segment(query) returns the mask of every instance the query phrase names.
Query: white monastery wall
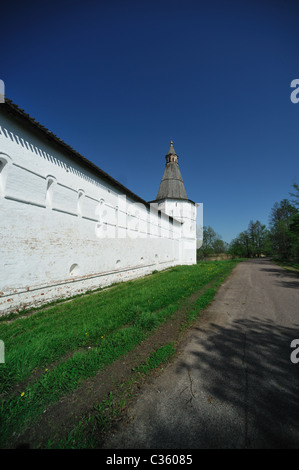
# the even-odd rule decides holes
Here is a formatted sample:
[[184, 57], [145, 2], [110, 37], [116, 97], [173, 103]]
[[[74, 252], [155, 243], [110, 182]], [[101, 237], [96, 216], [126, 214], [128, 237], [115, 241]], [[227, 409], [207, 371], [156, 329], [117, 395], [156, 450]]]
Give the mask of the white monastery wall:
[[[38, 131], [1, 112], [0, 108], [0, 315], [45, 303], [60, 298], [71, 296], [117, 282], [142, 276], [175, 265], [195, 262], [196, 251], [193, 247], [195, 240], [194, 236], [195, 206], [190, 203], [190, 211], [183, 226], [180, 220], [172, 219], [122, 192], [109, 181], [92, 171], [83, 163], [75, 161], [65, 150]], [[190, 227], [182, 237], [182, 226]], [[175, 218], [175, 200], [171, 209]], [[160, 204], [159, 209], [170, 209]]]
[[166, 199], [159, 203], [159, 209], [161, 210], [181, 223], [180, 247], [179, 248], [180, 252], [179, 256], [180, 264], [196, 264], [196, 227], [197, 209], [195, 204], [187, 200], [171, 199]]

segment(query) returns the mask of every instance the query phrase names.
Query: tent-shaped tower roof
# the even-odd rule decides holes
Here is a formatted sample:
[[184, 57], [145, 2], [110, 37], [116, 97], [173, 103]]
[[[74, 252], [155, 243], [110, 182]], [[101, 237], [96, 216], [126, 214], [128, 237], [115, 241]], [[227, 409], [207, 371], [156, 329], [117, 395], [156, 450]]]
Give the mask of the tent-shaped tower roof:
[[165, 158], [166, 158], [166, 165], [156, 200], [160, 200], [169, 198], [187, 200], [187, 196], [183, 181], [178, 164], [178, 157], [173, 146], [173, 142], [171, 140], [169, 151]]

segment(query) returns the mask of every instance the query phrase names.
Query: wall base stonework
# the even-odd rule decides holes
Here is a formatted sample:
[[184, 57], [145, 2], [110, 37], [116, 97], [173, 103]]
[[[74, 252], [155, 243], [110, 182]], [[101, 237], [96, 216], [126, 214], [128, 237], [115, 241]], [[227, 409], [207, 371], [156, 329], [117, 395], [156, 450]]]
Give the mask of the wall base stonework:
[[30, 289], [28, 291], [0, 297], [0, 316], [42, 306], [57, 300], [66, 299], [82, 294], [102, 288], [108, 287], [114, 284], [140, 278], [153, 273], [153, 271], [161, 271], [177, 265], [177, 262], [166, 262], [164, 263], [133, 267], [118, 271], [93, 275], [84, 279], [74, 279], [68, 282], [61, 284], [41, 287]]

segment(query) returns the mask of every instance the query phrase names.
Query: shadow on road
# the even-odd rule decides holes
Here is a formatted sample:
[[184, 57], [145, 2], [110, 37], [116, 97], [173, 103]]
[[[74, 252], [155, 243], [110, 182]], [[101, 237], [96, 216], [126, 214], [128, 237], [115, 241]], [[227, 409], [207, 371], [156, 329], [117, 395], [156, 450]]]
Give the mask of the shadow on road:
[[[257, 302], [249, 309], [241, 308], [233, 314], [224, 307], [230, 303], [222, 303], [219, 311], [213, 305], [202, 316], [178, 359], [140, 400], [132, 416], [136, 421], [124, 434], [120, 445], [130, 448], [212, 449], [243, 448], [282, 449], [299, 448], [299, 364], [291, 362], [291, 342], [299, 337], [299, 315], [284, 315], [279, 309], [290, 294], [295, 298], [294, 291], [270, 289], [267, 299], [276, 293], [282, 301], [270, 317], [262, 312], [263, 287], [261, 283], [261, 288], [251, 291], [252, 295], [258, 294]], [[263, 278], [274, 275], [274, 283], [266, 281], [265, 286], [276, 284], [288, 288], [298, 288], [298, 276], [271, 263], [267, 259], [246, 260], [244, 264], [256, 264], [259, 268], [246, 271], [258, 282]], [[250, 288], [245, 275], [241, 284], [241, 295], [246, 294]], [[226, 286], [229, 302], [230, 298], [230, 287]], [[258, 271], [265, 271], [264, 276], [258, 276]], [[242, 297], [237, 299], [243, 306]], [[277, 303], [276, 296], [273, 305]], [[293, 318], [292, 322], [286, 318]]]
[[289, 271], [282, 268], [278, 268], [272, 267], [271, 268], [267, 267], [268, 268], [261, 268], [260, 271], [266, 272], [276, 277], [275, 281], [279, 285], [286, 288], [292, 288], [299, 289], [299, 275], [298, 273]]
[[[234, 442], [234, 428], [230, 439], [224, 427], [226, 423], [221, 420], [217, 421], [217, 410], [214, 414], [215, 422], [204, 423], [198, 415], [198, 427], [207, 426], [205, 434], [207, 447], [234, 447], [238, 441], [237, 447], [270, 448], [299, 448], [299, 402], [298, 398], [299, 382], [299, 364], [293, 364], [290, 359], [292, 350], [290, 346], [292, 340], [299, 337], [299, 324], [291, 328], [279, 326], [270, 321], [261, 321], [257, 318], [234, 321], [230, 327], [225, 328], [214, 325], [215, 334], [210, 334], [204, 339], [200, 334], [200, 347], [193, 347], [192, 375], [200, 377], [200, 381], [207, 396], [213, 397], [213, 406], [232, 407], [236, 410], [242, 418], [244, 425], [244, 444], [236, 437]], [[178, 373], [189, 366], [182, 361], [179, 366]], [[221, 437], [215, 442], [214, 437], [215, 433]], [[221, 425], [221, 434], [217, 431]], [[198, 434], [202, 434], [202, 430], [198, 429]], [[239, 357], [242, 350], [243, 356]]]

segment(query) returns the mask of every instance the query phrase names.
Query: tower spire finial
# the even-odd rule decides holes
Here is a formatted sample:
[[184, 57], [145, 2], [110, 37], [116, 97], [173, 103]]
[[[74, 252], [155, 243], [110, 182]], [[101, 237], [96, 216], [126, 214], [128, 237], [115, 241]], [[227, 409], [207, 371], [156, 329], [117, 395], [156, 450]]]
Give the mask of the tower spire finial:
[[173, 141], [171, 140], [170, 142], [170, 146], [168, 152], [168, 154], [166, 156], [166, 162], [168, 163], [172, 162], [176, 162], [178, 161], [178, 157], [174, 150]]
[[177, 156], [173, 145], [173, 141], [171, 139], [170, 143], [170, 147], [167, 156], [166, 154], [166, 158], [167, 162], [169, 160], [168, 157], [170, 156], [174, 156], [175, 158], [176, 156], [175, 161], [177, 160]]

